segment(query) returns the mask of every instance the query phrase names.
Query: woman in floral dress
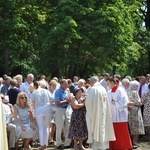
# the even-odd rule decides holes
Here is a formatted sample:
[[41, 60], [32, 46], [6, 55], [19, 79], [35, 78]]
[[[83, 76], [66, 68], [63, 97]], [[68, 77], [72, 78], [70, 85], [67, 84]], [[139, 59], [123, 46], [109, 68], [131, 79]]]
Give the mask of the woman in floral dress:
[[150, 141], [150, 83], [148, 86], [149, 90], [148, 93], [144, 94], [142, 98], [141, 97], [142, 101], [142, 102], [144, 105], [143, 120], [143, 122], [145, 126], [146, 138], [147, 136], [148, 141]]
[[140, 146], [136, 143], [138, 142], [138, 138], [139, 134], [144, 134], [144, 128], [142, 116], [141, 112], [141, 108], [140, 107], [142, 103], [141, 104], [141, 100], [137, 91], [138, 85], [139, 84], [138, 81], [131, 81], [130, 84], [130, 88], [128, 92], [129, 101], [132, 102], [134, 102], [134, 106], [132, 106], [128, 107], [129, 113], [129, 126], [130, 132], [132, 139], [133, 145], [135, 145]]
[[82, 88], [77, 88], [76, 90], [75, 88], [74, 95], [76, 97], [72, 98], [72, 99], [70, 103], [73, 109], [73, 112], [72, 113], [70, 126], [68, 138], [72, 139], [73, 141], [74, 139], [74, 149], [77, 150], [85, 150], [85, 149], [82, 144], [83, 144], [83, 140], [87, 139], [88, 132], [87, 129], [85, 114], [86, 112], [84, 101], [82, 98], [82, 94], [83, 90]]

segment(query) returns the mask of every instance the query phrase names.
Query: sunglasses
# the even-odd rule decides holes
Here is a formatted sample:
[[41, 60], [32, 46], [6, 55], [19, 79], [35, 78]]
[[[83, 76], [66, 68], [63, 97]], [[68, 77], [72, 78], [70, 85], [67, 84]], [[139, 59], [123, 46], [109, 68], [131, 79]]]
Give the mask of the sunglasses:
[[27, 99], [27, 97], [19, 97], [22, 99]]

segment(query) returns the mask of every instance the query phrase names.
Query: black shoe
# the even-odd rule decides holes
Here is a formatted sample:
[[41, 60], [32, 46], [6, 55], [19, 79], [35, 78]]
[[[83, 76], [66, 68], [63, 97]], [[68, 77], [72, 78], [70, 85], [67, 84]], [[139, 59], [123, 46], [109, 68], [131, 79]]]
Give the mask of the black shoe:
[[139, 139], [144, 140], [148, 138], [144, 135], [139, 135]]
[[89, 148], [89, 144], [88, 143], [84, 143], [83, 145], [85, 148]]
[[64, 146], [64, 149], [68, 149], [72, 148], [69, 144], [68, 146]]
[[32, 147], [33, 145], [34, 147], [34, 141], [30, 141], [29, 145]]
[[35, 141], [32, 141], [28, 144], [32, 147], [35, 147], [33, 146], [37, 145], [39, 144]]
[[15, 150], [15, 148], [11, 148], [8, 150]]
[[62, 145], [60, 145], [55, 148], [59, 149], [64, 149], [64, 146]]

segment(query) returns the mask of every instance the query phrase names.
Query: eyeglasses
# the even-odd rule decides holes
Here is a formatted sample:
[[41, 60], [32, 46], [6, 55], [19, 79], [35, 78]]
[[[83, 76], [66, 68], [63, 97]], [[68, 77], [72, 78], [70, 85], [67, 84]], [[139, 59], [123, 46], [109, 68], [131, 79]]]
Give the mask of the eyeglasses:
[[27, 99], [27, 97], [19, 97], [22, 99]]

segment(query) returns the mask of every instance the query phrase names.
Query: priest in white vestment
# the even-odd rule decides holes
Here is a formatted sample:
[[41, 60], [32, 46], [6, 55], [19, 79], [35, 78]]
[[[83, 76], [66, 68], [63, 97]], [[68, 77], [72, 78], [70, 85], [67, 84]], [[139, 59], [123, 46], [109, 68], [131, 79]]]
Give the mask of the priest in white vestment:
[[87, 97], [85, 101], [86, 109], [87, 110], [86, 114], [86, 118], [88, 130], [88, 143], [91, 144], [91, 148], [94, 150], [103, 150], [109, 148], [109, 141], [113, 141], [115, 140], [115, 136], [113, 127], [111, 115], [109, 105], [108, 106], [107, 94], [105, 88], [100, 84], [97, 76], [94, 76], [90, 78], [90, 86], [88, 90], [87, 91]]
[[1, 98], [0, 96], [0, 150], [8, 150], [7, 135], [6, 129], [6, 125], [4, 117], [4, 112]]

